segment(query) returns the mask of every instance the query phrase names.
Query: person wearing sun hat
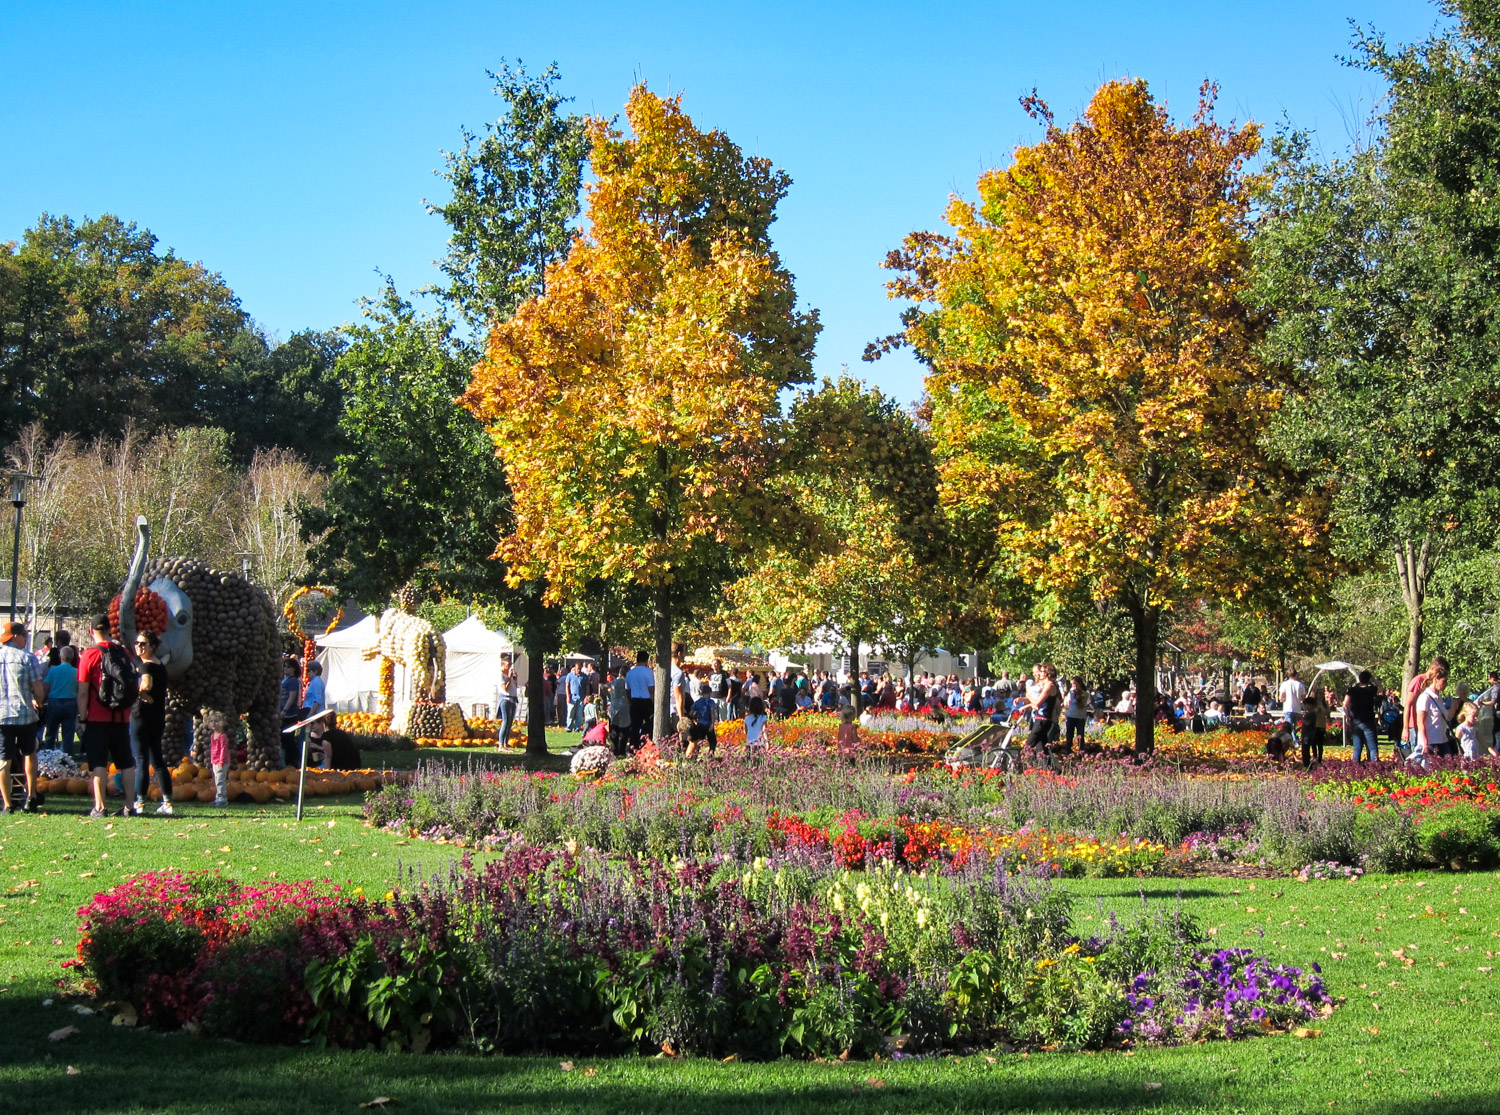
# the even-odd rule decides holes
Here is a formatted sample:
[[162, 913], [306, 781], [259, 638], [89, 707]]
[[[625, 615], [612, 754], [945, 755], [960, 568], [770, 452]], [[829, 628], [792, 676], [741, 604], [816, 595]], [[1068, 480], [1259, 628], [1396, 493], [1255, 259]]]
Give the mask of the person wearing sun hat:
[[47, 693], [42, 662], [26, 649], [27, 635], [24, 623], [13, 619], [0, 624], [0, 812], [8, 814], [16, 810], [11, 800], [11, 766], [19, 760], [23, 765], [26, 793], [22, 809], [28, 812], [36, 812], [36, 744], [39, 721], [38, 709], [45, 704]]

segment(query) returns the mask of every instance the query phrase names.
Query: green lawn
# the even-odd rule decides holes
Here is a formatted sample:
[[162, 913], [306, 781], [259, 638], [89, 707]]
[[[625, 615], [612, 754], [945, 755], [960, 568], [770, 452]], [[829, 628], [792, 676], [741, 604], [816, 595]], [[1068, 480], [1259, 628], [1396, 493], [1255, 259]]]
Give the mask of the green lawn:
[[[384, 889], [400, 866], [439, 869], [454, 853], [362, 827], [357, 798], [317, 799], [299, 826], [287, 806], [187, 807], [179, 817], [89, 822], [82, 799], [52, 799], [49, 815], [0, 817], [0, 1109], [22, 1112], [138, 1111], [217, 1112], [353, 1111], [376, 1096], [392, 1097], [406, 1113], [500, 1108], [564, 1113], [1076, 1111], [1272, 1112], [1281, 1115], [1318, 1111], [1465, 1113], [1500, 1111], [1500, 1030], [1494, 952], [1500, 948], [1500, 877], [1489, 875], [1370, 877], [1354, 883], [1208, 880], [1146, 880], [1072, 883], [1084, 929], [1105, 910], [1179, 900], [1227, 946], [1248, 946], [1292, 962], [1320, 961], [1341, 1006], [1314, 1039], [1280, 1036], [1129, 1054], [977, 1054], [912, 1062], [730, 1064], [654, 1059], [579, 1059], [565, 1072], [559, 1058], [413, 1057], [256, 1047], [124, 1029], [99, 1016], [81, 1017], [61, 1003], [42, 1008], [75, 944], [76, 909], [94, 892], [138, 870], [168, 867], [218, 867], [240, 879], [325, 877], [346, 885]], [[46, 1035], [70, 1024], [81, 1032], [54, 1044]]]

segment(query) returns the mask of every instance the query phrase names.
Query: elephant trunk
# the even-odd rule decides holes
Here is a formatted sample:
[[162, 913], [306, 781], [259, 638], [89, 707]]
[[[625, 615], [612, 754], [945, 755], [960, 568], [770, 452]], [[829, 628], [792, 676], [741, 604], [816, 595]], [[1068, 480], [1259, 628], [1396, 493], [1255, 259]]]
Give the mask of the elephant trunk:
[[122, 642], [129, 652], [133, 650], [137, 632], [134, 611], [134, 601], [142, 581], [146, 565], [149, 542], [149, 527], [145, 516], [136, 516], [137, 544], [130, 568], [121, 595], [119, 614], [119, 623]]

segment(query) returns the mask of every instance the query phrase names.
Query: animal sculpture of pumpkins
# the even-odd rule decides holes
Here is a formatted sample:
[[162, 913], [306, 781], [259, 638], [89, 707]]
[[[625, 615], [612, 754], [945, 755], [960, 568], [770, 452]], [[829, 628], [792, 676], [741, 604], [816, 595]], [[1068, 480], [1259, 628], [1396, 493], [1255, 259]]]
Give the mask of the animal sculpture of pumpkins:
[[149, 530], [144, 516], [137, 518], [138, 545], [119, 602], [119, 628], [125, 646], [132, 647], [137, 631], [136, 601], [144, 588], [161, 601], [160, 611], [152, 604], [153, 621], [165, 623], [157, 653], [168, 675], [163, 751], [167, 761], [174, 764], [182, 757], [186, 723], [198, 713], [194, 752], [200, 764], [207, 762], [210, 731], [204, 714], [217, 713], [231, 726], [243, 714], [249, 714], [248, 766], [259, 771], [282, 766], [278, 706], [281, 654], [275, 610], [267, 593], [235, 573], [218, 570], [186, 556], [147, 561]]

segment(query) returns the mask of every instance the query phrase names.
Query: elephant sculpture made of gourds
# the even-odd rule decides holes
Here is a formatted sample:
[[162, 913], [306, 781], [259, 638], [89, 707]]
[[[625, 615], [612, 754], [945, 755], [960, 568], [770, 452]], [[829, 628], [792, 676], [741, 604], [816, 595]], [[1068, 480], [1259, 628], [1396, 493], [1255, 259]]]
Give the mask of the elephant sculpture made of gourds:
[[150, 603], [155, 622], [163, 627], [157, 653], [168, 675], [163, 752], [168, 763], [176, 764], [183, 756], [186, 726], [191, 716], [198, 715], [193, 749], [196, 762], [207, 763], [210, 731], [205, 718], [207, 713], [220, 713], [231, 730], [241, 714], [249, 713], [248, 767], [257, 771], [282, 768], [278, 703], [282, 656], [275, 611], [268, 595], [238, 574], [216, 570], [195, 559], [177, 557], [147, 561], [149, 530], [144, 517], [137, 518], [137, 546], [119, 602], [119, 630], [126, 647], [134, 646], [137, 605], [154, 595], [162, 604]]

